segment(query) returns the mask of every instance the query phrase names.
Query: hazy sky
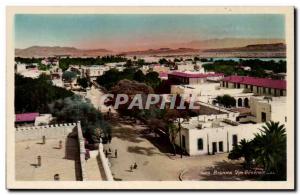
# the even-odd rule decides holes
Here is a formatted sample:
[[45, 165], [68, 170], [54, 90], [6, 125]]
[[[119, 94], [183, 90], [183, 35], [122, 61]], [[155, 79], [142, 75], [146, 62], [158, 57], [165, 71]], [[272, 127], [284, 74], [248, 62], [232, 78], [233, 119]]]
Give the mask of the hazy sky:
[[167, 45], [171, 43], [189, 42], [194, 40], [198, 40], [220, 38], [280, 38], [284, 39], [284, 15], [249, 15], [240, 15], [235, 14], [229, 15], [177, 15], [140, 15], [121, 15], [109, 14], [101, 15], [69, 15], [62, 15], [20, 14], [15, 16], [15, 40], [16, 48], [26, 48], [34, 45], [45, 46], [73, 46], [79, 48], [103, 48], [117, 50], [136, 48], [151, 48], [160, 45]]

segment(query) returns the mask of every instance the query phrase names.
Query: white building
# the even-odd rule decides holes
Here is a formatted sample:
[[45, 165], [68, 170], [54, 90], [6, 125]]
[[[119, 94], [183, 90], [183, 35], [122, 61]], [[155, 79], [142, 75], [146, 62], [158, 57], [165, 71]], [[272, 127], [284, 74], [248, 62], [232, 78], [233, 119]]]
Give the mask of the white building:
[[41, 61], [42, 64], [47, 65], [53, 65], [58, 66], [59, 64], [59, 60], [57, 58], [53, 57], [49, 57], [44, 59]]
[[109, 66], [97, 65], [93, 65], [91, 66], [82, 66], [81, 69], [81, 76], [84, 77], [88, 77], [92, 80], [94, 80], [99, 76], [103, 75], [105, 71], [108, 71], [110, 69]]
[[39, 71], [36, 67], [35, 69], [27, 69], [24, 71], [19, 73], [23, 76], [26, 77], [34, 78], [34, 79], [38, 78], [41, 74], [43, 72]]
[[116, 62], [112, 63], [106, 63], [105, 66], [109, 68], [107, 70], [114, 68], [118, 70], [118, 71], [122, 71], [126, 68], [125, 67], [126, 62]]
[[19, 73], [26, 71], [26, 64], [16, 63], [15, 66], [16, 72]]
[[236, 107], [249, 107], [249, 98], [254, 95], [252, 94], [254, 93], [244, 93], [244, 89], [239, 88], [241, 89], [221, 88], [219, 84], [220, 83], [208, 82], [204, 82], [204, 83], [193, 85], [171, 85], [171, 94], [185, 94], [189, 96], [193, 96], [197, 98], [198, 101], [202, 101], [203, 102], [212, 104], [214, 100], [215, 100], [217, 96], [223, 96], [224, 94], [228, 94], [236, 99]]
[[271, 120], [280, 122], [281, 123], [286, 123], [287, 121], [287, 116], [286, 107], [287, 109], [286, 101], [286, 97], [270, 97], [258, 96], [254, 96], [250, 98], [250, 113], [249, 115], [239, 119], [240, 122], [246, 121], [250, 121], [256, 123], [263, 123]]
[[34, 124], [35, 126], [48, 125], [53, 119], [52, 114], [41, 114], [35, 118], [35, 122]]
[[193, 71], [196, 69], [194, 67], [196, 66], [193, 64], [179, 64], [181, 65], [177, 65], [177, 70], [180, 71]]
[[206, 115], [202, 115], [192, 118], [187, 122], [182, 123], [181, 137], [177, 135], [175, 144], [180, 145], [180, 138], [184, 150], [190, 155], [197, 155], [221, 153], [231, 151], [234, 145], [238, 144], [243, 139], [249, 140], [254, 138], [254, 134], [260, 132], [260, 128], [268, 121], [273, 120], [285, 124], [287, 119], [286, 116], [286, 98], [278, 98], [270, 100], [267, 100], [263, 98], [252, 97], [250, 100], [250, 109], [251, 111], [248, 116], [239, 119], [239, 113], [233, 112], [228, 112], [224, 114]]

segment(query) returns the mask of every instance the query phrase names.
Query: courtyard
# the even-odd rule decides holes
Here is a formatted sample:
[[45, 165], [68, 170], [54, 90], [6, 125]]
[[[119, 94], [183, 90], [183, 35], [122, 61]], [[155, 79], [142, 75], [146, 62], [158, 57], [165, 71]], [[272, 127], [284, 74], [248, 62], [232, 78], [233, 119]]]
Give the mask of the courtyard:
[[[110, 144], [105, 144], [105, 149], [112, 152], [109, 156], [109, 160], [111, 164], [111, 170], [115, 180], [118, 181], [167, 181], [190, 180], [218, 180], [218, 178], [206, 175], [208, 174], [199, 175], [194, 172], [201, 173], [219, 166], [224, 165], [223, 169], [239, 167], [240, 169], [240, 161], [231, 161], [227, 159], [228, 154], [226, 153], [213, 155], [191, 156], [184, 156], [180, 159], [180, 155], [174, 156], [173, 155], [167, 142], [156, 136], [145, 132], [146, 127], [142, 125], [131, 124], [126, 121], [124, 121], [115, 126], [112, 131], [112, 140]], [[225, 175], [219, 178], [221, 180], [240, 180], [239, 176]], [[137, 168], [131, 170], [130, 166], [135, 163], [137, 164]], [[117, 157], [115, 157], [115, 150], [117, 150]]]
[[[16, 156], [15, 154], [16, 162], [16, 180], [27, 181], [31, 181], [35, 180], [42, 181], [54, 181], [54, 174], [59, 174], [59, 180], [66, 181], [73, 181], [81, 179], [80, 164], [79, 153], [77, 139], [73, 138], [67, 138], [65, 139], [47, 139], [45, 144], [42, 143], [42, 139], [40, 140], [32, 140], [16, 142]], [[38, 166], [38, 162], [37, 157], [41, 155], [41, 166]], [[59, 145], [60, 140], [63, 145], [60, 149]]]

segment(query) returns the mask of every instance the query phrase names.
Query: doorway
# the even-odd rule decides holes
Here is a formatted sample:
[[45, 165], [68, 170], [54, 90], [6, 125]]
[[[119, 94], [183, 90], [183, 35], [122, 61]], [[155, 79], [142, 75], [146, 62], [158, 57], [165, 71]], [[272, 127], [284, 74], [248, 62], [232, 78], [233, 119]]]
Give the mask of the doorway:
[[214, 155], [217, 151], [217, 142], [213, 142], [212, 145], [213, 143], [213, 151], [212, 151]]

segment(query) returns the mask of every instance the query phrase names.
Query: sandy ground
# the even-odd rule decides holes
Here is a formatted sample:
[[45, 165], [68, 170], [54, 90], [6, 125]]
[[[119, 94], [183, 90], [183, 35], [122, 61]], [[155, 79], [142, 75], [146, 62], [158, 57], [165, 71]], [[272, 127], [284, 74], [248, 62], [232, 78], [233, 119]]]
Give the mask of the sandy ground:
[[[114, 125], [112, 132], [113, 141], [109, 144], [105, 144], [104, 147], [107, 151], [111, 149], [111, 155], [108, 156], [111, 164], [111, 170], [115, 180], [120, 181], [174, 181], [182, 179], [183, 180], [240, 180], [239, 177], [228, 175], [221, 175], [205, 174], [209, 171], [211, 172], [215, 169], [227, 170], [228, 169], [235, 169], [236, 167], [240, 167], [240, 162], [229, 161], [227, 158], [228, 154], [207, 155], [190, 157], [191, 156], [184, 156], [181, 159], [179, 155], [175, 156], [174, 157], [166, 142], [161, 140], [153, 135], [146, 135], [142, 133], [142, 130], [147, 128], [141, 125], [132, 125], [133, 123], [127, 120], [123, 121], [121, 118], [117, 118], [117, 125]], [[99, 97], [104, 94], [99, 90], [93, 89], [88, 92], [87, 96], [95, 107], [96, 108], [105, 113], [109, 109], [105, 106], [99, 104]], [[137, 165], [137, 169], [130, 170], [130, 166], [136, 163]], [[115, 150], [117, 150], [117, 159], [115, 156]], [[112, 109], [112, 113], [116, 113], [116, 111]]]
[[[186, 172], [193, 169], [204, 170], [221, 162], [227, 162], [227, 154], [208, 155], [191, 157], [189, 156], [185, 156], [181, 159], [179, 155], [175, 157], [162, 144], [154, 140], [160, 139], [154, 137], [146, 136], [141, 133], [142, 126], [134, 126], [123, 124], [121, 124], [113, 129], [113, 138], [111, 143], [105, 145], [106, 150], [111, 149], [112, 153], [110, 156], [111, 168], [113, 175], [116, 180], [135, 181], [173, 181], [180, 180], [179, 176], [183, 174], [187, 176]], [[130, 166], [135, 163], [138, 165], [137, 169], [130, 170]], [[114, 152], [116, 148], [118, 155], [116, 159]]]
[[[43, 180], [54, 181], [54, 174], [59, 174], [61, 180], [69, 180], [73, 181], [77, 180], [81, 178], [80, 169], [79, 153], [78, 148], [77, 140], [72, 138], [68, 138], [64, 139], [51, 139], [46, 140], [46, 144], [39, 143], [43, 140], [35, 140], [19, 142], [16, 143], [16, 180], [36, 180], [45, 181]], [[37, 165], [37, 156], [40, 155], [42, 164], [39, 168]], [[64, 143], [62, 149], [58, 149], [58, 144], [60, 140]]]

